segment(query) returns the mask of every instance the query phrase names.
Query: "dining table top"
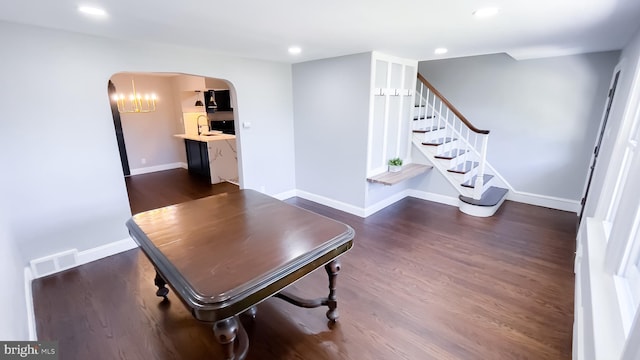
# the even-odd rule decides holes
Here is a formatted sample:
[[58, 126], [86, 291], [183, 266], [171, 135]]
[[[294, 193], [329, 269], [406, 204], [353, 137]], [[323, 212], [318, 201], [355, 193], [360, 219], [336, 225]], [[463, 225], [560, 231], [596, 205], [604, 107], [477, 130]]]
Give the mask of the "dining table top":
[[[314, 262], [324, 262], [351, 248], [354, 236], [354, 230], [346, 224], [289, 204], [253, 190], [241, 190], [237, 192], [229, 192], [148, 211], [134, 215], [127, 223], [131, 235], [173, 288], [182, 295], [184, 301], [193, 307], [221, 307], [271, 286], [279, 280], [289, 276], [293, 281], [316, 268], [310, 269], [303, 274], [294, 274]], [[269, 291], [279, 290], [280, 286]]]

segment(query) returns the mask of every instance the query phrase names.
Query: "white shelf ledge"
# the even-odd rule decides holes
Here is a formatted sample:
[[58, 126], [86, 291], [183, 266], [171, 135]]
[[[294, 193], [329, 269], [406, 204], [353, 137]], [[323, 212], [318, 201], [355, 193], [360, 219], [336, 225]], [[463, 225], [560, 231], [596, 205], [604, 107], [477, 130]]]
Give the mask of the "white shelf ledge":
[[367, 178], [367, 181], [374, 183], [380, 183], [386, 185], [393, 185], [408, 179], [415, 177], [428, 171], [432, 169], [432, 166], [425, 165], [412, 163], [413, 164], [408, 164], [402, 167], [401, 171], [397, 172], [386, 172]]

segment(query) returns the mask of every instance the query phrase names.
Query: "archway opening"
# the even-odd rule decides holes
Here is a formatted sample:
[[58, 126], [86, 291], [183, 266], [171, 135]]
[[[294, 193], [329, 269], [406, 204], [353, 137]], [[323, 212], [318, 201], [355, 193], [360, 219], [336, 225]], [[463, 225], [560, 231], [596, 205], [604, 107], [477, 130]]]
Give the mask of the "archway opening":
[[167, 73], [120, 72], [111, 76], [108, 90], [112, 111], [115, 131], [132, 214], [223, 192], [237, 191], [242, 185], [241, 154], [237, 128], [237, 106], [235, 87], [227, 80], [187, 74]]

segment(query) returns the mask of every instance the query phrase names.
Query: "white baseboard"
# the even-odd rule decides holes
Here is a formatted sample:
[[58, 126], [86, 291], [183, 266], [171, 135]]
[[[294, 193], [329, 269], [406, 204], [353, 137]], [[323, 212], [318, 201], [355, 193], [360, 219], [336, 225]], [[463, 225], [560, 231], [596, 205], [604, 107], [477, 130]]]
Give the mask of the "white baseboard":
[[[77, 252], [77, 262], [74, 267], [78, 266], [116, 254], [138, 247], [138, 246], [132, 238], [129, 237], [124, 239], [83, 251]], [[24, 268], [25, 294], [27, 311], [27, 315], [29, 335], [29, 340], [33, 341], [37, 340], [37, 333], [35, 315], [33, 301], [32, 282], [35, 278], [30, 266]], [[68, 266], [57, 271], [69, 270]], [[41, 274], [40, 277], [53, 274], [51, 273]], [[54, 254], [49, 257], [54, 257], [58, 254]]]
[[411, 189], [407, 189], [368, 207], [364, 208], [359, 207], [349, 204], [311, 193], [299, 190], [296, 191], [296, 196], [339, 210], [364, 218], [365, 218], [403, 199], [408, 196], [453, 206], [458, 206], [458, 200], [457, 198], [421, 191]]
[[295, 195], [304, 199], [318, 203], [342, 211], [361, 217], [366, 217], [364, 208], [359, 207], [325, 197], [300, 190], [297, 190]]
[[127, 238], [90, 249], [78, 252], [77, 258], [78, 260], [78, 265], [82, 265], [91, 262], [110, 256], [126, 251], [139, 247], [132, 238], [129, 237]]
[[37, 341], [37, 332], [33, 300], [32, 287], [33, 276], [30, 267], [25, 267], [24, 270], [25, 294], [27, 315], [29, 341]]
[[297, 194], [297, 190], [296, 189], [292, 189], [292, 190], [287, 191], [272, 195], [271, 196], [279, 200], [283, 200], [298, 196]]
[[155, 172], [159, 171], [163, 171], [173, 169], [182, 168], [187, 169], [188, 167], [186, 163], [182, 162], [178, 162], [174, 163], [166, 164], [141, 168], [131, 169], [130, 172], [131, 175], [137, 175]]
[[581, 206], [579, 201], [549, 196], [511, 190], [507, 196], [507, 200], [519, 202], [539, 206], [577, 213], [580, 211]]
[[381, 210], [403, 199], [408, 196], [408, 190], [404, 190], [385, 199], [363, 209], [364, 217], [368, 217]]
[[448, 205], [458, 207], [459, 203], [459, 199], [456, 197], [452, 197], [434, 193], [417, 190], [412, 189], [408, 189], [407, 192], [408, 192], [407, 196], [408, 196], [420, 199], [434, 202]]

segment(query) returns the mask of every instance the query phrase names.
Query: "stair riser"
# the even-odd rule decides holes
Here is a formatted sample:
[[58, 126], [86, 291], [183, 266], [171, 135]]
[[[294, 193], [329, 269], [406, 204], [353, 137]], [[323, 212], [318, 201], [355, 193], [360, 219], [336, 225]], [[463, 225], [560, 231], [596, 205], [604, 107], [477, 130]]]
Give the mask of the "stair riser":
[[435, 159], [439, 162], [447, 169], [452, 168], [465, 161], [464, 159], [464, 155], [457, 157], [453, 159]]
[[464, 187], [460, 187], [460, 193], [464, 196], [473, 197], [473, 189]]
[[454, 141], [440, 145], [421, 145], [426, 148], [429, 153], [433, 156], [445, 153], [457, 148], [457, 141]]
[[427, 119], [424, 119], [420, 120], [413, 120], [412, 125], [413, 123], [413, 130], [418, 130], [427, 128], [431, 125], [431, 121]]
[[[448, 137], [452, 137], [451, 134], [447, 135], [448, 133], [447, 129], [440, 129], [432, 131], [423, 134], [423, 141], [429, 141], [435, 139]], [[432, 126], [437, 126], [437, 124], [436, 124]]]
[[456, 173], [448, 172], [452, 178], [453, 178], [456, 183], [461, 184], [469, 180], [474, 176], [475, 176], [478, 170], [478, 168], [477, 167], [464, 174], [460, 174]]
[[[489, 182], [484, 183], [482, 189], [482, 193], [483, 193], [492, 186], [493, 186], [494, 178], [493, 178], [488, 181]], [[472, 197], [473, 197], [475, 189], [473, 188], [462, 187], [470, 191], [469, 193], [472, 194], [467, 196]]]
[[497, 204], [491, 207], [476, 206], [472, 205], [459, 201], [459, 209], [464, 213], [472, 216], [481, 217], [489, 217], [495, 214], [505, 200], [507, 198], [505, 197]]
[[[473, 197], [474, 193], [474, 189], [461, 186], [461, 184], [471, 179], [476, 174], [478, 169], [476, 168], [472, 170], [467, 174], [460, 174], [448, 172], [445, 170], [453, 166], [447, 166], [447, 160], [437, 159], [434, 158], [438, 149], [444, 149], [445, 146], [431, 146], [419, 145], [422, 141], [422, 134], [414, 134], [414, 144], [418, 145], [422, 151], [432, 162], [437, 168], [441, 169], [441, 173], [446, 173], [446, 176], [452, 180], [460, 194], [469, 197]], [[483, 185], [483, 192], [492, 186], [495, 177]]]

